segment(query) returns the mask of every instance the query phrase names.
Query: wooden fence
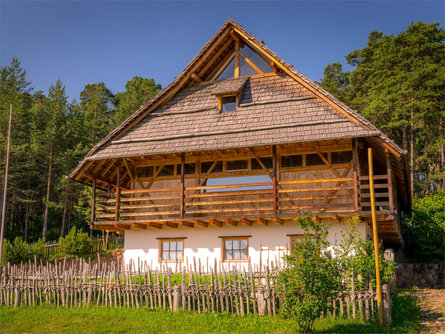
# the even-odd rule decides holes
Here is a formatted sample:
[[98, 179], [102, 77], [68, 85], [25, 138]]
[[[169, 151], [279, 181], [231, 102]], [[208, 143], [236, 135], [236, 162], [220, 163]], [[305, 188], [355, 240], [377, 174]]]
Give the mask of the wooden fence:
[[[142, 264], [138, 266], [126, 266], [119, 262], [101, 263], [99, 258], [96, 264], [80, 259], [69, 265], [64, 260], [44, 265], [36, 262], [19, 265], [9, 265], [1, 267], [0, 284], [0, 305], [13, 306], [46, 304], [67, 307], [87, 307], [91, 305], [101, 305], [105, 307], [143, 307], [169, 309], [176, 312], [179, 308], [200, 313], [205, 312], [226, 312], [242, 316], [251, 313], [261, 315], [277, 315], [283, 303], [283, 296], [276, 284], [277, 270], [264, 266], [261, 272], [253, 272], [250, 265], [248, 270], [239, 271], [235, 265], [229, 270], [220, 264], [206, 270], [195, 263], [177, 273], [172, 273], [171, 269], [161, 270], [152, 270], [149, 266]], [[375, 320], [378, 316], [375, 290], [370, 287], [363, 289], [354, 289], [352, 280], [351, 288], [330, 302], [332, 309], [323, 313], [324, 316], [360, 317], [367, 321]], [[384, 311], [387, 323], [391, 323], [391, 285], [383, 285]]]
[[[92, 255], [106, 250], [122, 248], [124, 247], [124, 237], [117, 237], [115, 238], [109, 238], [107, 247], [105, 247], [105, 241], [101, 238], [97, 238], [91, 239], [92, 243]], [[46, 257], [63, 254], [60, 248], [60, 244], [56, 241], [45, 244], [44, 253]]]

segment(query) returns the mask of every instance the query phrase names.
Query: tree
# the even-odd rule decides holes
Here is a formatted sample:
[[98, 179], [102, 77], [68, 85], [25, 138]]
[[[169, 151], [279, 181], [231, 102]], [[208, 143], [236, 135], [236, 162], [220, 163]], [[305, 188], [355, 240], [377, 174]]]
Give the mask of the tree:
[[327, 226], [320, 224], [314, 222], [311, 216], [301, 216], [296, 218], [298, 223], [304, 231], [304, 237], [299, 245], [294, 245], [292, 253], [284, 257], [285, 265], [283, 272], [278, 275], [278, 282], [284, 294], [283, 316], [295, 319], [300, 329], [304, 333], [310, 333], [315, 320], [320, 317], [323, 311], [328, 310], [332, 310], [332, 305], [329, 305], [329, 301], [338, 296], [342, 290], [342, 278], [340, 268], [340, 262], [334, 258], [331, 252], [328, 248], [329, 244], [327, 237], [328, 232]]
[[46, 239], [48, 224], [48, 217], [50, 201], [52, 176], [54, 157], [59, 151], [59, 149], [63, 147], [63, 140], [66, 126], [67, 98], [65, 94], [65, 89], [60, 80], [57, 80], [55, 84], [50, 86], [46, 107], [46, 112], [47, 121], [42, 138], [47, 149], [48, 166], [47, 185], [45, 199], [45, 208], [44, 212], [42, 238]]
[[114, 97], [110, 90], [109, 90], [102, 81], [101, 83], [91, 84], [86, 85], [84, 90], [80, 94], [80, 110], [83, 116], [84, 123], [84, 127], [87, 132], [84, 134], [86, 141], [88, 147], [94, 146], [97, 142], [108, 134], [110, 128], [111, 116], [114, 105]]
[[430, 24], [419, 22], [411, 25], [397, 36], [389, 35], [374, 31], [370, 34], [365, 48], [351, 52], [346, 57], [348, 64], [356, 68], [350, 73], [344, 72], [337, 62], [326, 67], [324, 78], [321, 83], [323, 87], [358, 111], [409, 152], [411, 195], [428, 193], [438, 187], [445, 189], [445, 159], [444, 155], [445, 131], [445, 97], [443, 93], [445, 86], [445, 32], [438, 22]]
[[120, 124], [133, 113], [152, 98], [161, 90], [161, 84], [156, 84], [154, 79], [149, 79], [136, 76], [126, 83], [125, 92], [117, 93], [115, 97], [116, 103], [116, 112], [113, 118], [113, 128]]

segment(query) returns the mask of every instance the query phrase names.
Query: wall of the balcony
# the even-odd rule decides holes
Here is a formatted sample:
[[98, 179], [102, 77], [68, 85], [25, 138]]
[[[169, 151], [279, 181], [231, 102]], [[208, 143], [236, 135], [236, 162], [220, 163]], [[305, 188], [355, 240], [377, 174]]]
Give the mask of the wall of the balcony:
[[[221, 227], [214, 226], [189, 228], [185, 227], [156, 229], [150, 228], [146, 230], [134, 229], [125, 231], [125, 252], [124, 259], [127, 264], [131, 261], [136, 264], [140, 261], [146, 261], [152, 268], [156, 268], [159, 264], [158, 260], [159, 256], [159, 238], [178, 238], [185, 237], [184, 244], [184, 262], [180, 265], [193, 264], [194, 257], [198, 263], [199, 258], [202, 265], [206, 266], [208, 261], [209, 265], [213, 265], [215, 260], [221, 261], [222, 236], [249, 236], [249, 255], [252, 265], [258, 265], [260, 261], [260, 246], [262, 247], [261, 260], [264, 265], [269, 261], [274, 261], [283, 256], [285, 248], [289, 248], [290, 240], [289, 234], [303, 234], [301, 228], [291, 221], [280, 225], [276, 224], [260, 225], [255, 223], [251, 226], [240, 224], [236, 226], [229, 226], [225, 224]], [[329, 229], [328, 241], [335, 244], [340, 238], [340, 231], [346, 227], [346, 222], [335, 223], [331, 220], [332, 224]], [[367, 237], [371, 235], [371, 231], [366, 223], [361, 223], [358, 228], [362, 236]], [[176, 263], [167, 264], [174, 270]], [[247, 266], [247, 262], [237, 262], [242, 266]], [[230, 266], [235, 262], [224, 262]]]

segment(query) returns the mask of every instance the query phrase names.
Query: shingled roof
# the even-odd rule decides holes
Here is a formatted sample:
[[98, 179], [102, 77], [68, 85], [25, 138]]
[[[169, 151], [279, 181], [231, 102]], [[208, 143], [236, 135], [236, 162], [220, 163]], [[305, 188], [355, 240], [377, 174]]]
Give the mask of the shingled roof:
[[[365, 137], [376, 137], [394, 153], [400, 155], [404, 152], [374, 126], [357, 113], [349, 108], [288, 64], [238, 24], [229, 19], [173, 82], [126, 120], [90, 151], [69, 177], [74, 177], [88, 161], [156, 154], [209, 150], [334, 139]], [[208, 53], [215, 50], [223, 37], [233, 31], [273, 61], [280, 70], [280, 74], [250, 78], [239, 78], [208, 82], [190, 86], [190, 76], [209, 57]], [[217, 95], [240, 92], [239, 106], [235, 112], [221, 113], [217, 107]]]

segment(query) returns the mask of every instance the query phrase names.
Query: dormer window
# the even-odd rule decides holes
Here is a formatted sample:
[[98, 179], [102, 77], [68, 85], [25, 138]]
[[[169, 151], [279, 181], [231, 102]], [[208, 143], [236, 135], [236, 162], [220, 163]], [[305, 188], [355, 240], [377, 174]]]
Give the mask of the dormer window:
[[236, 110], [237, 105], [237, 101], [238, 99], [236, 95], [230, 95], [228, 96], [220, 96], [219, 99], [219, 110], [222, 112], [231, 112]]
[[241, 94], [243, 88], [247, 82], [249, 78], [245, 77], [243, 78], [234, 78], [215, 83], [215, 87], [213, 91], [213, 95], [217, 96], [218, 106], [218, 110], [221, 112], [231, 112], [235, 111], [238, 106], [239, 102], [239, 98]]

